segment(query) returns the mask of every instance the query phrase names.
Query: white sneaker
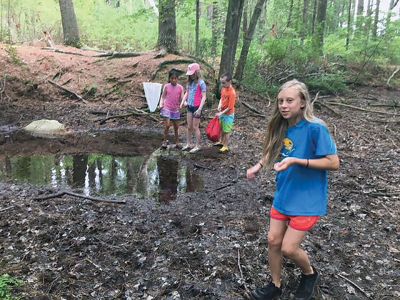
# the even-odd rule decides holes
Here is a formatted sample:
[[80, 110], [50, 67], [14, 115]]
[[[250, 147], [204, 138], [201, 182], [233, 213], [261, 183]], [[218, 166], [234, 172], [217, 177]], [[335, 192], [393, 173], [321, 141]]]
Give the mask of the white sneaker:
[[195, 153], [199, 151], [200, 149], [201, 151], [201, 148], [197, 146], [195, 147], [188, 152], [191, 153]]

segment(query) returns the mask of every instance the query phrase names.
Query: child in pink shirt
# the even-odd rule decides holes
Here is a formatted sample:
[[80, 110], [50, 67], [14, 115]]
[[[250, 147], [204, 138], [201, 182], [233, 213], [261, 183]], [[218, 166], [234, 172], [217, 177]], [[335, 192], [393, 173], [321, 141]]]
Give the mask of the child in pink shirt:
[[174, 129], [175, 137], [175, 147], [178, 148], [180, 147], [179, 142], [178, 130], [179, 126], [180, 114], [180, 103], [182, 99], [184, 92], [183, 86], [178, 83], [178, 79], [179, 73], [173, 68], [168, 75], [168, 83], [164, 85], [163, 91], [160, 102], [159, 106], [161, 110], [160, 113], [161, 117], [165, 118], [164, 125], [164, 137], [162, 145], [162, 148], [168, 148], [168, 137], [169, 129], [172, 123]]

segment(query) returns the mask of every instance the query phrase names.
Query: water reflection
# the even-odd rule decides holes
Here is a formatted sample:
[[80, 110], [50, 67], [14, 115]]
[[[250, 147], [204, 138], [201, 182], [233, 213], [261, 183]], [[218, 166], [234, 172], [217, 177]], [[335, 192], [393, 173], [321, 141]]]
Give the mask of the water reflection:
[[180, 164], [177, 159], [167, 157], [151, 155], [150, 157], [138, 156], [116, 156], [104, 154], [78, 154], [76, 155], [41, 155], [10, 157], [6, 157], [0, 161], [0, 180], [11, 180], [39, 185], [49, 185], [57, 189], [68, 188], [80, 188], [85, 195], [120, 195], [133, 194], [158, 199], [162, 202], [168, 202], [175, 199], [178, 193], [202, 190], [202, 180], [185, 166]]

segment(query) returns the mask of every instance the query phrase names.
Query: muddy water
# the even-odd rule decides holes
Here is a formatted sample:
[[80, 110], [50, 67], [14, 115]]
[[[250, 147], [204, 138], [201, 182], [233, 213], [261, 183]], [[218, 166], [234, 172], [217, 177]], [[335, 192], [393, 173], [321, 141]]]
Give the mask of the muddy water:
[[156, 199], [162, 202], [168, 202], [174, 200], [179, 193], [191, 192], [201, 190], [203, 185], [201, 180], [192, 169], [187, 166], [181, 161], [179, 152], [171, 149], [162, 151], [158, 149], [159, 140], [147, 135], [143, 136], [132, 133], [122, 132], [98, 133], [61, 139], [41, 139], [24, 136], [16, 136], [10, 141], [0, 146], [0, 181], [11, 181], [17, 183], [29, 183], [34, 185], [51, 187], [57, 190], [68, 189], [78, 191], [86, 195], [132, 195]]

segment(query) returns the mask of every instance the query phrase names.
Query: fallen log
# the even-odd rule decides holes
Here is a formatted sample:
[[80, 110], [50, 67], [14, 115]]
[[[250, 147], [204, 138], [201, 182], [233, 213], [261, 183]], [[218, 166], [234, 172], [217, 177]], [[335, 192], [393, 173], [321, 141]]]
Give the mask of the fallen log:
[[399, 116], [399, 114], [395, 113], [379, 111], [374, 110], [370, 110], [355, 106], [342, 103], [336, 102], [326, 102], [326, 104], [332, 105], [336, 105], [350, 108], [361, 111], [374, 113], [383, 114], [391, 115], [395, 116]]
[[35, 197], [34, 200], [38, 201], [61, 197], [64, 195], [68, 195], [93, 201], [104, 202], [109, 203], [124, 204], [127, 202], [123, 200], [112, 200], [104, 199], [93, 197], [87, 196], [80, 194], [75, 193], [63, 190], [57, 193], [52, 194], [44, 196]]

